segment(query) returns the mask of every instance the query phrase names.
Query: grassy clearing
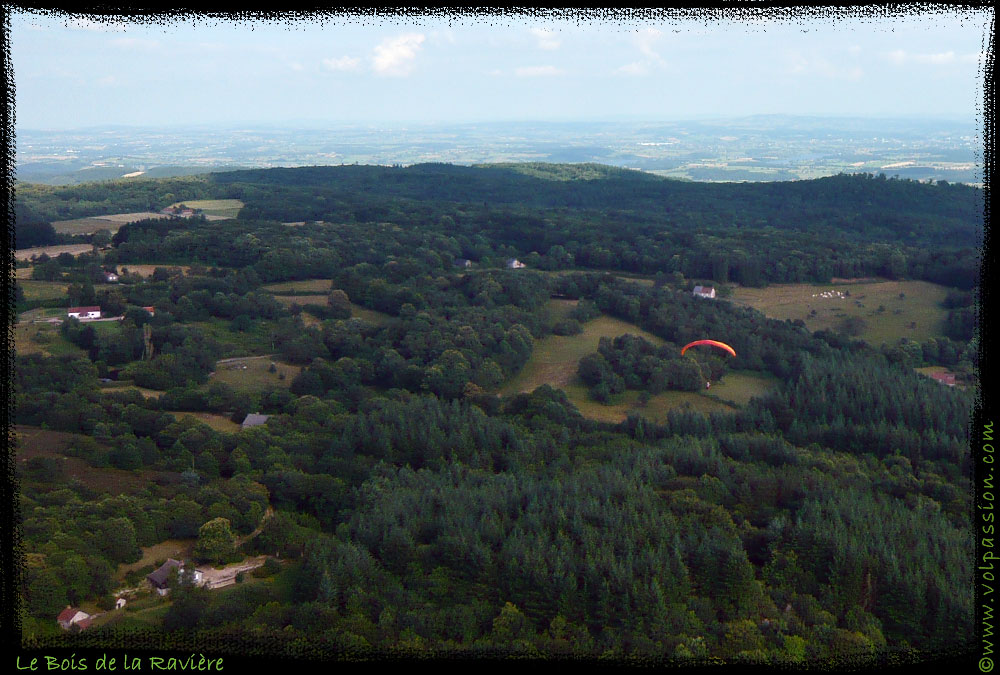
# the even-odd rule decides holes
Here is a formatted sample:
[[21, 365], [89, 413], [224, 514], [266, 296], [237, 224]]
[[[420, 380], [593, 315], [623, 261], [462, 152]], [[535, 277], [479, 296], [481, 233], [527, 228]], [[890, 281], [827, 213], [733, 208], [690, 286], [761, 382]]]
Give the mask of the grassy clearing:
[[19, 280], [26, 279], [31, 279], [33, 272], [33, 267], [20, 267], [15, 269], [14, 278]]
[[369, 309], [353, 303], [351, 303], [351, 310], [352, 318], [359, 318], [369, 323], [377, 325], [383, 325], [392, 320], [392, 316], [388, 314], [374, 310]]
[[[747, 288], [736, 288], [732, 297], [734, 303], [754, 307], [769, 317], [781, 320], [790, 319], [801, 319], [811, 331], [837, 329], [845, 319], [855, 317], [863, 319], [867, 324], [858, 337], [872, 344], [894, 342], [904, 337], [922, 341], [932, 337], [941, 337], [947, 312], [941, 305], [948, 291], [946, 287], [923, 281], [882, 281], [870, 283], [816, 285], [806, 284], [774, 285], [763, 289]], [[835, 297], [823, 298], [819, 294], [832, 289], [851, 295], [843, 298]], [[882, 312], [877, 311], [880, 305], [885, 308]]]
[[241, 430], [241, 425], [233, 422], [227, 416], [210, 413], [200, 412], [178, 411], [165, 410], [164, 412], [170, 413], [178, 420], [184, 417], [188, 417], [196, 419], [203, 422], [214, 430], [225, 433], [235, 433]]
[[547, 314], [547, 323], [550, 327], [555, 324], [568, 318], [570, 313], [578, 304], [579, 300], [561, 299], [557, 299], [553, 298], [547, 302], [544, 310]]
[[41, 300], [49, 300], [65, 298], [68, 290], [69, 284], [57, 281], [41, 281], [28, 279], [17, 281], [17, 285], [22, 289], [26, 300], [30, 301]]
[[[257, 392], [277, 388], [287, 388], [302, 367], [278, 362], [269, 356], [227, 360], [216, 365], [216, 370], [210, 379], [227, 383], [239, 392]], [[271, 362], [275, 364], [276, 372], [270, 373]]]
[[260, 289], [266, 291], [273, 293], [287, 295], [306, 295], [322, 293], [328, 294], [332, 289], [332, 282], [328, 279], [312, 279], [307, 280], [282, 282], [263, 286]]
[[607, 316], [602, 316], [583, 324], [583, 333], [572, 336], [550, 336], [536, 341], [530, 358], [520, 373], [500, 388], [499, 394], [506, 395], [521, 392], [529, 392], [545, 383], [565, 390], [574, 380], [580, 359], [586, 355], [596, 351], [601, 337], [615, 337], [629, 333], [643, 337], [658, 346], [665, 343], [662, 339], [630, 323]]
[[134, 212], [130, 213], [113, 214], [52, 222], [53, 227], [57, 233], [74, 235], [83, 234], [90, 234], [101, 229], [108, 229], [113, 235], [123, 225], [129, 223], [147, 219], [161, 219], [169, 216], [153, 212]]
[[43, 323], [33, 323], [22, 321], [15, 325], [14, 340], [15, 354], [25, 354], [40, 353], [45, 356], [86, 355], [85, 351], [69, 342], [60, 334], [58, 325]]
[[94, 468], [78, 457], [67, 457], [64, 452], [85, 435], [41, 429], [24, 425], [15, 426], [17, 442], [17, 451], [16, 458], [19, 463], [25, 462], [33, 457], [42, 456], [57, 458], [64, 458], [63, 480], [68, 481], [76, 479], [88, 488], [101, 493], [118, 494], [135, 494], [147, 488], [151, 481], [165, 472], [160, 472], [145, 470], [132, 472], [113, 468]]
[[653, 396], [645, 406], [640, 407], [638, 403], [639, 392], [631, 390], [624, 393], [616, 404], [605, 405], [589, 398], [588, 389], [582, 381], [575, 379], [571, 384], [562, 387], [571, 401], [585, 417], [601, 421], [616, 423], [623, 421], [632, 413], [636, 413], [650, 420], [660, 422], [664, 421], [671, 409], [687, 409], [703, 413], [721, 412], [732, 412], [733, 408], [723, 403], [698, 393], [691, 392], [669, 391]]
[[58, 245], [20, 249], [15, 251], [15, 258], [18, 260], [29, 260], [33, 257], [39, 256], [44, 253], [50, 257], [55, 257], [64, 252], [77, 256], [92, 250], [92, 246], [88, 244], [71, 244], [69, 245]]
[[179, 269], [186, 275], [190, 269], [190, 266], [170, 264], [169, 263], [159, 264], [133, 264], [118, 265], [116, 269], [119, 275], [128, 272], [143, 277], [151, 277], [157, 268], [174, 268]]
[[779, 379], [767, 373], [743, 370], [745, 371], [731, 371], [724, 375], [722, 381], [712, 382], [711, 388], [705, 391], [706, 395], [741, 406], [747, 405], [751, 398], [762, 396], [779, 386]]
[[329, 295], [275, 295], [274, 298], [280, 302], [283, 306], [287, 307], [296, 304], [303, 306], [307, 304], [313, 304], [326, 306]]
[[219, 342], [223, 347], [223, 358], [257, 356], [273, 353], [274, 349], [271, 338], [271, 331], [274, 325], [273, 321], [255, 321], [251, 330], [244, 332], [233, 331], [230, 327], [231, 321], [218, 318], [212, 318], [201, 322], [192, 322], [188, 325], [195, 326], [207, 337]]
[[149, 547], [142, 547], [142, 556], [139, 561], [128, 564], [119, 564], [116, 574], [117, 580], [122, 580], [128, 573], [170, 558], [183, 560], [189, 557], [197, 539], [191, 538], [189, 539], [173, 539], [164, 541]]
[[136, 390], [145, 398], [157, 398], [163, 394], [163, 391], [148, 389], [132, 385], [114, 385], [101, 388], [101, 393], [120, 392], [125, 391]]
[[243, 208], [244, 204], [241, 200], [233, 199], [216, 199], [214, 200], [195, 200], [176, 203], [170, 206], [176, 206], [183, 204], [194, 209], [201, 209], [205, 215], [222, 216], [228, 218], [236, 218], [240, 210]]

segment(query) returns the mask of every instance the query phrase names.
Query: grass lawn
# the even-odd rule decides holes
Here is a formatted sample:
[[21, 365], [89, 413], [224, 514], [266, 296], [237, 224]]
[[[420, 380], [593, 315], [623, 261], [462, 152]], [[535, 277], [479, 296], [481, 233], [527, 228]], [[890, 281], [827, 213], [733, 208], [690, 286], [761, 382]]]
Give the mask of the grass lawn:
[[383, 325], [395, 318], [388, 314], [374, 310], [369, 309], [351, 302], [351, 312], [352, 318], [359, 318], [369, 323], [377, 325]]
[[74, 235], [85, 234], [90, 234], [98, 230], [105, 229], [109, 230], [113, 236], [121, 226], [128, 223], [148, 219], [158, 219], [168, 217], [161, 214], [152, 212], [135, 212], [83, 218], [52, 222], [52, 226], [57, 233]]
[[65, 298], [68, 290], [69, 284], [58, 281], [44, 281], [27, 279], [17, 281], [17, 285], [22, 289], [26, 300], [50, 300], [54, 299]]
[[296, 304], [303, 307], [307, 304], [312, 304], [326, 306], [329, 294], [318, 295], [275, 295], [274, 298], [286, 307]]
[[[837, 329], [844, 319], [854, 317], [862, 318], [868, 324], [857, 337], [875, 345], [892, 342], [904, 337], [921, 341], [942, 335], [947, 312], [941, 305], [947, 293], [946, 287], [923, 281], [880, 281], [868, 283], [833, 284], [822, 285], [800, 284], [773, 285], [766, 288], [736, 288], [731, 299], [734, 303], [754, 307], [769, 317], [777, 319], [801, 319], [811, 331]], [[821, 297], [820, 294], [832, 290], [839, 291], [848, 297]], [[884, 306], [884, 311], [878, 312], [879, 305]]]
[[145, 398], [157, 398], [164, 393], [163, 391], [148, 389], [128, 384], [121, 385], [103, 386], [100, 391], [103, 393], [136, 390]]
[[156, 268], [175, 268], [179, 269], [185, 274], [189, 271], [190, 267], [185, 265], [179, 265], [167, 263], [157, 264], [142, 264], [131, 263], [127, 264], [121, 264], [116, 267], [118, 274], [123, 274], [126, 270], [130, 273], [143, 277], [151, 277]]
[[664, 340], [630, 323], [607, 316], [601, 316], [583, 324], [583, 333], [572, 336], [560, 336], [552, 335], [536, 341], [531, 356], [521, 372], [500, 388], [499, 393], [505, 395], [521, 392], [529, 392], [545, 383], [564, 390], [574, 380], [580, 359], [597, 350], [600, 337], [616, 337], [628, 333], [640, 336], [658, 346], [664, 344]]
[[231, 330], [231, 321], [214, 317], [206, 321], [192, 322], [187, 325], [196, 326], [206, 336], [220, 343], [223, 347], [222, 358], [256, 356], [269, 354], [274, 352], [274, 346], [271, 339], [271, 332], [274, 322], [261, 320], [253, 322], [251, 330], [240, 332]]
[[[257, 392], [277, 388], [287, 388], [302, 367], [278, 362], [269, 356], [234, 359], [217, 363], [215, 371], [209, 380], [225, 382], [240, 392]], [[268, 371], [272, 362], [276, 367], [275, 374]], [[284, 380], [279, 376], [284, 374]]]

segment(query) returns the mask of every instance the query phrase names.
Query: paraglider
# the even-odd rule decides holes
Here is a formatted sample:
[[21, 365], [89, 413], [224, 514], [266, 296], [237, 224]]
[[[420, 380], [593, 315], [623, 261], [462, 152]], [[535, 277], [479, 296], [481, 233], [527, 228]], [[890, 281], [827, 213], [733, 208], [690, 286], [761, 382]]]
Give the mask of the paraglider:
[[695, 346], [702, 345], [707, 345], [716, 347], [726, 351], [735, 357], [736, 353], [734, 349], [728, 345], [718, 341], [705, 339], [703, 340], [696, 340], [684, 346], [681, 350], [682, 356], [688, 348]]

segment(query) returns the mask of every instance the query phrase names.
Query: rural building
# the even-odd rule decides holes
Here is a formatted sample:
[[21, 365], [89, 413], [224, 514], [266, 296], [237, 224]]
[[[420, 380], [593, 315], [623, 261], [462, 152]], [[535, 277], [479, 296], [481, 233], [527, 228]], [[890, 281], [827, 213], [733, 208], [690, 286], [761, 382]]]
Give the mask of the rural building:
[[951, 373], [936, 372], [930, 374], [930, 377], [943, 384], [947, 386], [956, 386], [956, 376]]
[[265, 424], [268, 419], [269, 419], [270, 415], [266, 415], [255, 413], [249, 413], [242, 423], [241, 428], [244, 429]]
[[706, 286], [701, 286], [699, 285], [694, 287], [693, 291], [693, 295], [697, 297], [714, 298], [716, 297], [716, 291], [714, 287]]
[[154, 307], [152, 306], [145, 306], [141, 308], [151, 316], [155, 316]]
[[127, 602], [125, 597], [120, 597], [116, 599], [115, 609], [118, 610], [124, 608]]
[[118, 275], [114, 273], [110, 272], [106, 272], [104, 275], [105, 282], [110, 283], [114, 283], [118, 281]]
[[511, 258], [506, 261], [506, 267], [510, 269], [518, 269], [526, 267], [526, 265], [515, 258]]
[[459, 258], [454, 260], [453, 264], [456, 267], [468, 268], [472, 266], [472, 260]]
[[101, 311], [99, 306], [91, 306], [87, 307], [72, 307], [67, 310], [67, 315], [70, 317], [80, 319], [96, 319], [101, 317]]
[[[74, 625], [78, 625], [80, 629], [86, 628], [90, 623], [90, 615], [80, 610], [68, 606], [57, 616], [57, 621], [64, 630], [68, 630]], [[80, 625], [82, 622], [86, 622], [85, 625]]]
[[[147, 579], [159, 595], [166, 595], [169, 591], [169, 584], [173, 570], [177, 569], [179, 574], [186, 574], [182, 562], [171, 558], [153, 572], [147, 575]], [[202, 581], [202, 574], [199, 570], [194, 570], [191, 577], [193, 582], [197, 585], [201, 585]]]

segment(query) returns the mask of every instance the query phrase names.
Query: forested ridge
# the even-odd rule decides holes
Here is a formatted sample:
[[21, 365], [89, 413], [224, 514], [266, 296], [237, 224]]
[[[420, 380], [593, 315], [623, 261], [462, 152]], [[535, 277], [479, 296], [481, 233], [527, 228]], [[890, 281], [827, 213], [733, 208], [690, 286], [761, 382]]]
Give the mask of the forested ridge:
[[[18, 292], [18, 312], [62, 312], [67, 305], [95, 305], [123, 320], [101, 324], [70, 319], [16, 358], [15, 422], [41, 438], [18, 465], [26, 564], [22, 587], [26, 644], [96, 645], [138, 637], [165, 645], [248, 635], [277, 654], [316, 657], [369, 649], [391, 654], [657, 657], [799, 664], [961, 648], [972, 641], [969, 423], [973, 388], [942, 386], [914, 369], [932, 365], [971, 375], [978, 359], [972, 338], [982, 194], [969, 187], [849, 175], [796, 183], [704, 185], [597, 166], [406, 167], [351, 166], [242, 171], [197, 178], [118, 182], [58, 188], [19, 186], [18, 234], [86, 242], [49, 231], [45, 224], [61, 218], [158, 209], [188, 199], [241, 199], [237, 219], [144, 219], [119, 228], [105, 249], [26, 262], [33, 283], [65, 283], [64, 296], [40, 300]], [[930, 280], [950, 286], [944, 335], [871, 345], [841, 331], [811, 332], [800, 322], [773, 320], [750, 308], [691, 296], [694, 284], [762, 286], [780, 282], [828, 282], [835, 276]], [[143, 599], [78, 635], [62, 636], [53, 619], [68, 603], [112, 607], [117, 590], [142, 583], [152, 564], [121, 574], [146, 548], [171, 539], [197, 540], [192, 557], [204, 564], [266, 554], [269, 563], [228, 590], [178, 585], [165, 600]], [[630, 395], [690, 397], [658, 418], [638, 404], [620, 424], [592, 419], [558, 386], [499, 396], [500, 388], [524, 371], [543, 338], [576, 335], [601, 315], [629, 323], [648, 334], [603, 336], [573, 369], [589, 400], [612, 407]], [[713, 399], [705, 387], [743, 372], [777, 383], [742, 402], [702, 413], [689, 401]], [[273, 370], [252, 387], [226, 377], [222, 358], [265, 357]], [[188, 411], [241, 422], [252, 412], [271, 416], [264, 425], [228, 432], [187, 415]], [[680, 348], [704, 337], [726, 340], [737, 356]], [[523, 260], [527, 269], [507, 269], [508, 258]], [[573, 309], [556, 316], [553, 297]], [[70, 476], [82, 462], [88, 479]]]

